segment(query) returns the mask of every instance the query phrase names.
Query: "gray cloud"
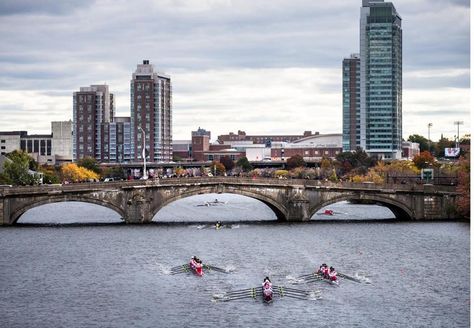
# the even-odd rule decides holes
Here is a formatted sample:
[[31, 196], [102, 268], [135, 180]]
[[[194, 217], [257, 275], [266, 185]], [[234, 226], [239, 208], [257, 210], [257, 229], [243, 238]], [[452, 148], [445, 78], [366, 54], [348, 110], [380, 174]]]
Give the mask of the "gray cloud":
[[33, 0], [2, 0], [0, 3], [0, 16], [26, 14], [36, 13], [56, 15], [64, 15], [69, 13], [79, 7], [86, 7], [93, 3], [94, 0], [84, 0], [80, 1], [72, 0]]
[[[118, 98], [116, 111], [125, 116], [129, 111], [129, 81], [137, 63], [149, 58], [158, 69], [172, 75], [174, 93], [175, 131], [186, 131], [191, 120], [180, 113], [188, 110], [204, 124], [208, 114], [209, 129], [218, 129], [219, 115], [240, 102], [229, 116], [221, 116], [220, 121], [235, 116], [237, 112], [257, 107], [266, 102], [274, 105], [259, 109], [266, 118], [273, 115], [272, 109], [284, 110], [295, 96], [303, 114], [313, 112], [323, 116], [324, 109], [336, 116], [324, 128], [340, 130], [341, 70], [342, 59], [359, 49], [359, 15], [360, 1], [258, 0], [254, 1], [240, 0], [169, 0], [42, 1], [7, 1], [0, 2], [0, 37], [2, 44], [0, 51], [0, 89], [3, 103], [14, 105], [18, 103], [18, 90], [33, 91], [58, 102], [57, 106], [52, 105], [51, 115], [64, 116], [64, 108], [71, 107], [71, 98], [66, 102], [62, 99], [82, 86], [107, 82]], [[436, 90], [452, 88], [469, 90], [470, 23], [469, 0], [392, 0], [403, 19], [403, 53], [405, 93], [413, 89]], [[271, 69], [270, 77], [297, 87], [287, 88], [287, 99], [283, 99], [268, 91], [263, 92], [261, 97], [249, 93], [233, 94], [232, 88], [244, 89], [248, 78], [256, 78], [248, 72], [258, 72], [262, 69]], [[286, 125], [271, 120], [278, 128], [304, 130], [305, 121], [316, 126], [318, 121], [303, 120]], [[283, 72], [288, 67], [317, 72], [321, 75], [297, 75], [300, 81]], [[439, 74], [428, 76], [415, 72], [461, 70], [460, 75], [450, 76]], [[236, 124], [226, 123], [226, 127], [238, 129], [237, 125], [253, 124], [253, 117], [241, 116]], [[268, 83], [263, 78], [254, 85], [255, 91], [269, 84], [280, 92], [282, 86]], [[315, 104], [314, 98], [323, 98], [327, 95], [332, 95], [327, 105], [330, 109]], [[15, 115], [9, 111], [7, 117], [0, 107], [2, 118], [14, 120]], [[409, 108], [411, 98], [404, 95], [404, 108]], [[327, 69], [334, 73], [326, 75], [314, 69]], [[299, 90], [304, 90], [308, 97], [298, 94]], [[273, 70], [281, 70], [281, 77]]]

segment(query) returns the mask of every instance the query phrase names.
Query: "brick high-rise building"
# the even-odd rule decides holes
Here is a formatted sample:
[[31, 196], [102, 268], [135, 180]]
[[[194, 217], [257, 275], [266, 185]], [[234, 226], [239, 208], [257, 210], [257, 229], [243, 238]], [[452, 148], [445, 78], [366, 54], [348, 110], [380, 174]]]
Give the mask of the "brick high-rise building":
[[114, 101], [114, 96], [109, 91], [108, 85], [92, 85], [89, 87], [81, 87], [79, 91], [73, 93], [73, 162], [86, 157], [91, 157], [100, 162], [104, 161], [108, 161], [108, 156], [103, 149], [104, 137], [102, 124], [111, 122], [115, 114]]
[[[165, 162], [172, 161], [172, 93], [170, 77], [164, 74], [157, 72], [148, 60], [143, 60], [143, 64], [138, 64], [135, 72], [132, 77], [131, 84], [131, 153], [132, 159], [139, 161], [143, 160], [142, 153], [144, 144], [146, 151], [146, 155], [149, 161], [154, 162], [164, 161]], [[145, 142], [143, 142], [143, 136], [145, 136]]]

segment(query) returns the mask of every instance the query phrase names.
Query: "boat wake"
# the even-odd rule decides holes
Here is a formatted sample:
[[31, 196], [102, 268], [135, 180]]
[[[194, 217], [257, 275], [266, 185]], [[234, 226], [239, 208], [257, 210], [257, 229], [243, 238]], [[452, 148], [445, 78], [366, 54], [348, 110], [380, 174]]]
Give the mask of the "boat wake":
[[288, 281], [289, 283], [294, 284], [298, 284], [304, 282], [304, 279], [300, 278], [297, 277], [290, 274], [285, 277]]

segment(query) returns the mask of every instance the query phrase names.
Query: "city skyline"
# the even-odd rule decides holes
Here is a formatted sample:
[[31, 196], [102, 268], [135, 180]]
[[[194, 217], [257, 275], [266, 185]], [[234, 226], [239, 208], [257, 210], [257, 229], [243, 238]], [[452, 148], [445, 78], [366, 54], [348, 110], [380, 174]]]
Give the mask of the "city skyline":
[[[50, 121], [72, 120], [72, 93], [81, 86], [107, 83], [115, 96], [117, 116], [128, 116], [130, 112], [130, 74], [141, 59], [149, 59], [157, 69], [169, 75], [173, 81], [173, 139], [190, 139], [191, 131], [200, 126], [211, 132], [213, 136], [244, 130], [251, 134], [291, 134], [309, 130], [325, 133], [340, 133], [342, 129], [342, 83], [341, 62], [349, 53], [357, 52], [361, 1], [339, 1], [333, 4], [320, 1], [271, 1], [258, 1], [250, 3], [242, 1], [190, 1], [184, 2], [162, 1], [117, 2], [99, 1], [67, 2], [3, 1], [0, 5], [0, 34], [5, 45], [0, 53], [1, 130], [27, 130], [33, 133], [45, 133], [50, 129]], [[453, 121], [465, 121], [460, 130], [461, 136], [470, 132], [469, 1], [416, 1], [398, 0], [393, 2], [403, 21], [403, 138], [414, 133], [428, 136], [428, 123], [432, 123], [431, 140], [438, 140], [441, 134], [451, 139], [458, 133]]]

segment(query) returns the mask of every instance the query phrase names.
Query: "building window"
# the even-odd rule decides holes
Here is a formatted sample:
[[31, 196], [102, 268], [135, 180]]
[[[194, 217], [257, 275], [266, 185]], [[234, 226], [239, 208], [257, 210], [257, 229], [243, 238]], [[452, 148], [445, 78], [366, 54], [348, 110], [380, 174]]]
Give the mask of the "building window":
[[7, 141], [3, 140], [0, 140], [1, 143], [5, 143]]
[[46, 140], [41, 140], [40, 143], [40, 155], [43, 156], [45, 155], [46, 151]]
[[34, 151], [32, 152], [36, 153], [39, 153], [39, 140], [34, 140]]
[[1, 146], [1, 148], [3, 151], [6, 147], [5, 146]]
[[47, 150], [46, 152], [47, 156], [51, 156], [51, 140], [47, 140]]

